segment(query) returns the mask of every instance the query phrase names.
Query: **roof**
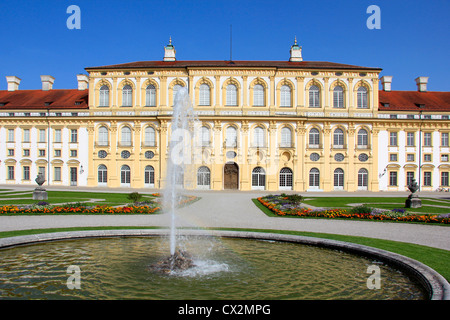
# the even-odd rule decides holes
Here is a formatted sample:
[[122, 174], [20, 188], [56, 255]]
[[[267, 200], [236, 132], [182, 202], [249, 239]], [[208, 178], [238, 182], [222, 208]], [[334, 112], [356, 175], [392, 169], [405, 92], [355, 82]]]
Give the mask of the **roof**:
[[5, 91], [0, 91], [0, 110], [23, 109], [41, 109], [45, 110], [50, 109], [88, 109], [88, 94], [89, 90], [67, 89], [53, 89], [48, 91], [38, 90], [27, 90]]
[[337, 69], [342, 70], [346, 69], [357, 70], [383, 70], [380, 68], [372, 68], [345, 64], [329, 62], [311, 61], [292, 62], [290, 61], [138, 61], [138, 62], [92, 67], [85, 68], [85, 70], [106, 69], [125, 69], [148, 68], [195, 68], [216, 67], [239, 68], [246, 67], [269, 68], [277, 68], [324, 69]]
[[443, 92], [429, 91], [425, 92], [415, 91], [383, 91], [379, 90], [379, 111], [411, 111], [450, 112], [450, 92]]

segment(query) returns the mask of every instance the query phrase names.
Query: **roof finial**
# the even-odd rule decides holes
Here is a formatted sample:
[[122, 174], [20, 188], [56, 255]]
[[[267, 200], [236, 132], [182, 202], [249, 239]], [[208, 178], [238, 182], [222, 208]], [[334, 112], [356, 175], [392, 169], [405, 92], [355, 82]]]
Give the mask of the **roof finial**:
[[295, 38], [294, 45], [297, 45], [297, 39], [295, 35]]
[[172, 40], [170, 35], [169, 41], [169, 45], [172, 45]]

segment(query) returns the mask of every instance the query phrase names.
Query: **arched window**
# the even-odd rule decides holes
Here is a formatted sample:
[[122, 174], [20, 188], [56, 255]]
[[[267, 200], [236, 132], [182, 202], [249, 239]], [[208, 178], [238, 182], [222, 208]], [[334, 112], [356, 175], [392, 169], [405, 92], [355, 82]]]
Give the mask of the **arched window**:
[[100, 89], [99, 100], [99, 106], [104, 107], [109, 106], [109, 88], [107, 85], [103, 85]]
[[265, 130], [261, 127], [259, 126], [255, 128], [254, 129], [253, 137], [254, 145], [252, 146], [257, 147], [264, 147], [265, 145], [265, 138], [264, 140]]
[[179, 84], [175, 84], [173, 87], [173, 103], [175, 103], [176, 96], [179, 90], [179, 89], [183, 88], [183, 86]]
[[204, 166], [203, 166], [199, 168], [197, 172], [197, 186], [200, 188], [209, 188], [210, 186], [210, 171], [208, 167]]
[[338, 86], [335, 87], [333, 91], [333, 107], [336, 108], [344, 108], [344, 91], [342, 87], [338, 85]]
[[237, 87], [233, 84], [229, 84], [226, 88], [226, 105], [229, 106], [236, 106], [238, 105], [237, 100]]
[[264, 87], [260, 84], [256, 84], [253, 88], [253, 105], [256, 106], [263, 106], [265, 105], [264, 92]]
[[309, 147], [312, 148], [319, 148], [320, 146], [320, 134], [318, 129], [316, 128], [312, 128], [309, 133]]
[[265, 185], [265, 171], [264, 169], [260, 167], [257, 167], [253, 169], [252, 174], [252, 188], [255, 189], [264, 189]]
[[318, 86], [314, 85], [312, 85], [309, 89], [309, 106], [312, 107], [316, 108], [320, 107], [320, 90]]
[[368, 170], [363, 168], [358, 171], [358, 188], [363, 189], [367, 189], [368, 183]]
[[154, 128], [150, 126], [147, 126], [144, 131], [144, 142], [145, 146], [152, 146], [150, 147], [156, 146], [156, 133]]
[[228, 126], [226, 130], [226, 147], [230, 147], [232, 148], [237, 147], [237, 131], [235, 127], [231, 126]]
[[122, 90], [122, 106], [132, 106], [132, 87], [129, 85], [125, 85]]
[[144, 172], [144, 181], [146, 185], [150, 186], [154, 186], [155, 176], [155, 171], [153, 167], [154, 166], [146, 166]]
[[292, 106], [291, 97], [291, 87], [287, 85], [283, 85], [280, 89], [280, 106], [283, 107], [290, 107]]
[[368, 96], [367, 88], [365, 87], [359, 87], [357, 91], [357, 108], [368, 108]]
[[360, 129], [357, 134], [357, 147], [360, 148], [367, 148], [368, 146], [368, 134], [367, 130], [363, 129]]
[[98, 166], [98, 183], [101, 184], [106, 184], [107, 182], [107, 168], [104, 164]]
[[280, 170], [279, 181], [279, 185], [280, 189], [287, 189], [291, 190], [293, 185], [293, 173], [291, 169], [285, 167]]
[[125, 185], [129, 185], [131, 180], [131, 174], [130, 167], [127, 165], [123, 165], [121, 168], [121, 184]]
[[338, 128], [334, 131], [333, 136], [333, 147], [336, 148], [343, 148], [344, 146], [344, 132], [342, 129]]
[[288, 127], [283, 127], [281, 130], [281, 147], [292, 147], [292, 133], [290, 128]]
[[148, 85], [146, 89], [146, 106], [156, 106], [156, 89], [154, 85]]
[[201, 84], [199, 88], [199, 105], [202, 106], [207, 106], [211, 105], [211, 101], [210, 96], [211, 96], [210, 92], [210, 88], [209, 85], [205, 84]]
[[312, 168], [309, 173], [309, 186], [312, 188], [318, 188], [320, 184], [320, 173], [318, 169], [316, 168]]
[[121, 130], [121, 146], [130, 146], [132, 145], [131, 130], [128, 126], [123, 126]]
[[342, 189], [344, 185], [344, 171], [340, 168], [336, 168], [334, 172], [334, 187], [337, 189]]
[[204, 126], [202, 126], [201, 129], [201, 146], [204, 147], [210, 146], [210, 131], [208, 127]]
[[100, 146], [108, 146], [109, 144], [109, 137], [108, 130], [105, 126], [101, 126], [98, 130], [98, 139], [97, 144]]

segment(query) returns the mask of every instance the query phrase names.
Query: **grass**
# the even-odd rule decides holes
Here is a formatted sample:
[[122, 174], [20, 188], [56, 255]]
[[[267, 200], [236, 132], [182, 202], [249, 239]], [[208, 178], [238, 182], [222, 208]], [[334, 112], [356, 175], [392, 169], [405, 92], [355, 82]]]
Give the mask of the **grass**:
[[[450, 282], [450, 264], [448, 263], [450, 255], [449, 251], [425, 246], [394, 241], [370, 238], [353, 236], [320, 233], [308, 232], [292, 231], [265, 229], [250, 229], [228, 228], [214, 228], [213, 230], [224, 230], [237, 231], [256, 232], [271, 233], [295, 235], [320, 238], [348, 242], [368, 246], [400, 254], [419, 261], [432, 268], [439, 273]], [[146, 227], [140, 226], [132, 227], [128, 226], [124, 227], [117, 226], [113, 227], [83, 227], [61, 228], [38, 229], [10, 231], [0, 232], [0, 238], [46, 233], [91, 230], [146, 229], [163, 229], [159, 227]]]

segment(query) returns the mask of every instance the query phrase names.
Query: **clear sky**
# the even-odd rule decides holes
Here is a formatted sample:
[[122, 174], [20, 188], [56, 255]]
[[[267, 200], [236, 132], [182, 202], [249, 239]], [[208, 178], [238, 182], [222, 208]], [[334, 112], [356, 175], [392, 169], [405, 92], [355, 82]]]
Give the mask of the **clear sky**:
[[[393, 75], [392, 90], [416, 90], [415, 77], [429, 76], [428, 91], [450, 91], [449, 71], [450, 33], [450, 0], [386, 0], [316, 0], [272, 0], [211, 0], [207, 1], [153, 0], [0, 0], [1, 17], [0, 22], [0, 90], [7, 90], [6, 76], [15, 75], [22, 79], [19, 89], [41, 89], [40, 75], [51, 75], [55, 77], [54, 89], [76, 88], [76, 74], [85, 73], [84, 68], [96, 66], [148, 60], [162, 60], [165, 46], [171, 36], [176, 49], [178, 60], [230, 60], [230, 25], [232, 25], [232, 60], [288, 60], [290, 47], [296, 35], [305, 61], [326, 61], [371, 67], [383, 68], [381, 75]], [[81, 29], [68, 29], [66, 23], [71, 14], [66, 12], [69, 5], [77, 5], [81, 11]], [[369, 5], [376, 5], [381, 9], [380, 29], [369, 29], [366, 24], [372, 13], [366, 13]]]

